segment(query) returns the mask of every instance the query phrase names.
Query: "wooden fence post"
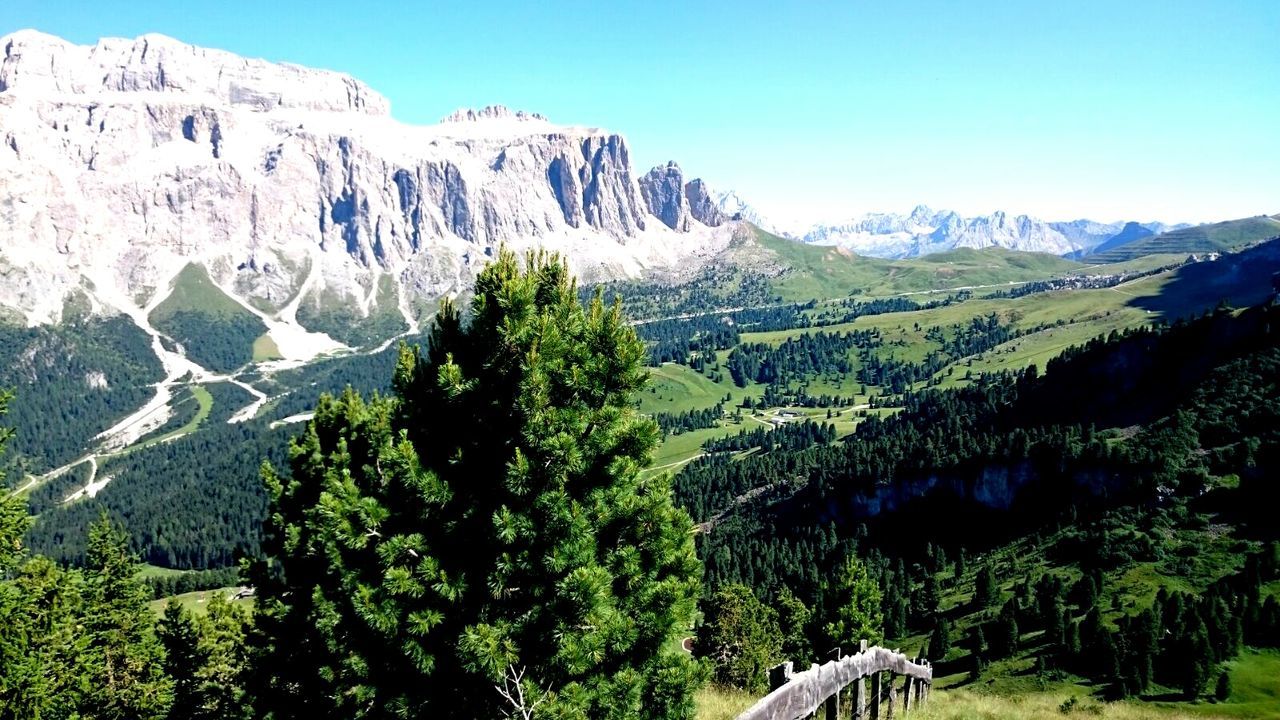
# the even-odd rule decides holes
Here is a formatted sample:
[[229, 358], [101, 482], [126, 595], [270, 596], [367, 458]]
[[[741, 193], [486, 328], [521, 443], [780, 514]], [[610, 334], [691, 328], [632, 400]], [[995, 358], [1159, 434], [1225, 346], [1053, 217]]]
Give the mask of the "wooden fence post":
[[895, 673], [891, 672], [888, 674], [887, 689], [888, 696], [887, 699], [887, 707], [886, 718], [891, 720], [895, 715], [895, 694], [894, 683], [896, 679]]
[[793, 673], [793, 661], [787, 661], [769, 669], [769, 678], [770, 692], [776, 690], [786, 684], [790, 679]]
[[[866, 677], [860, 677], [855, 681], [852, 696], [852, 711], [851, 716], [852, 720], [862, 720], [865, 718], [867, 698], [866, 697]], [[864, 639], [860, 641], [859, 653], [865, 653], [868, 648], [868, 641]]]
[[881, 672], [874, 672], [871, 676], [871, 690], [869, 714], [871, 720], [879, 720], [880, 716], [880, 703], [882, 691], [881, 684]]
[[904, 715], [912, 706], [913, 678], [909, 674], [905, 678], [903, 689], [903, 711]]
[[826, 720], [838, 720], [838, 709], [841, 693], [838, 691], [828, 698], [826, 702]]

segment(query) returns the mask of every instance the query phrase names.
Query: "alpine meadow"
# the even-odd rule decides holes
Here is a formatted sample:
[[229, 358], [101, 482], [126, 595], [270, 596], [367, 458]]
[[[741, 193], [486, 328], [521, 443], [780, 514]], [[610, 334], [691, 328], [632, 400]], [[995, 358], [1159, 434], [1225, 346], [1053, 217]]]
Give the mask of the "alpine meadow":
[[0, 17], [0, 720], [999, 720], [1095, 717], [1105, 720], [1280, 719], [1280, 138], [1277, 134], [1280, 10], [1264, 1], [1019, 6], [1002, 3], [827, 6], [521, 3], [350, 8], [320, 1], [191, 8], [149, 2], [68, 7], [16, 0]]

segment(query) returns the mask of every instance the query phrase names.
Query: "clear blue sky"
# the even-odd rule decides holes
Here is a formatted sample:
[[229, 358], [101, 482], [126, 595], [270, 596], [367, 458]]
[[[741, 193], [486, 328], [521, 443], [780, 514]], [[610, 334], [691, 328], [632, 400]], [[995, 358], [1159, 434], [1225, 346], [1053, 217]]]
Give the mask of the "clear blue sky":
[[1280, 0], [1091, 0], [995, 2], [786, 2], [747, 0], [732, 2], [486, 2], [410, 3], [261, 0], [254, 2], [58, 2], [51, 0], [6, 0], [0, 7], [0, 34], [29, 26], [79, 42], [156, 32], [242, 54], [350, 72], [390, 98], [395, 116], [410, 123], [432, 122], [457, 107], [499, 103], [544, 113], [556, 122], [602, 126], [625, 133], [641, 168], [671, 159], [719, 187], [732, 188], [774, 214], [834, 217], [870, 210], [903, 211], [920, 202], [972, 213], [1003, 209], [1055, 218], [1201, 220], [1280, 212]]

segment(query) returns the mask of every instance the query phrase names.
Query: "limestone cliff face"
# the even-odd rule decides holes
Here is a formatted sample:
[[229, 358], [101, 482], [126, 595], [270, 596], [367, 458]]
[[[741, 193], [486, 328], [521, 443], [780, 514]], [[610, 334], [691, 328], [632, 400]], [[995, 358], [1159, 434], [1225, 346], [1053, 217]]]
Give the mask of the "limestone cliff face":
[[718, 206], [705, 182], [699, 178], [685, 182], [685, 176], [678, 164], [673, 161], [663, 166], [655, 167], [639, 180], [640, 191], [648, 211], [659, 219], [669, 228], [682, 232], [688, 231], [696, 222], [709, 227], [717, 227], [727, 222], [727, 218]]
[[649, 211], [663, 222], [667, 227], [679, 231], [685, 231], [689, 228], [691, 217], [687, 199], [684, 194], [683, 172], [675, 162], [670, 162], [665, 166], [655, 167], [640, 180], [641, 191]]
[[399, 312], [408, 312], [416, 303], [465, 290], [473, 275], [499, 245], [558, 249], [588, 279], [634, 276], [659, 268], [689, 267], [727, 245], [731, 231], [692, 219], [677, 168], [682, 221], [669, 224], [654, 213], [634, 175], [625, 138], [597, 129], [555, 125], [538, 115], [498, 107], [460, 111], [434, 126], [409, 126], [391, 119], [388, 102], [361, 82], [342, 74], [256, 60], [187, 45], [161, 36], [103, 40], [90, 48], [26, 30], [0, 39], [0, 276], [0, 305], [32, 322], [56, 322], [69, 295], [83, 292], [101, 312], [149, 307], [162, 300], [174, 275], [190, 261], [206, 265], [215, 281], [232, 296], [282, 322], [294, 323], [298, 303], [337, 303], [362, 315], [387, 308], [380, 278], [393, 278]]

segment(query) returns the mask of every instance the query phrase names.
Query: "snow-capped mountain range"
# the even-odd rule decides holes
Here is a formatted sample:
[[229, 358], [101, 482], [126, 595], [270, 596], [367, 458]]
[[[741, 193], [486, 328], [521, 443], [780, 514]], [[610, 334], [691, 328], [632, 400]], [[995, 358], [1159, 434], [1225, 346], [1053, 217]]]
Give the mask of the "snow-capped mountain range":
[[739, 217], [770, 231], [807, 243], [838, 246], [862, 255], [884, 258], [908, 258], [962, 248], [998, 247], [1015, 250], [1067, 256], [1083, 256], [1111, 240], [1131, 239], [1136, 234], [1157, 234], [1187, 226], [1151, 222], [1139, 223], [1128, 221], [1105, 223], [1084, 219], [1061, 222], [1048, 222], [1025, 215], [1010, 215], [1002, 211], [974, 217], [964, 217], [951, 210], [935, 210], [921, 204], [907, 214], [869, 213], [843, 222], [814, 224], [798, 228], [782, 227], [772, 222], [734, 191], [716, 193], [719, 208], [729, 217]]

